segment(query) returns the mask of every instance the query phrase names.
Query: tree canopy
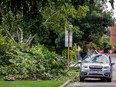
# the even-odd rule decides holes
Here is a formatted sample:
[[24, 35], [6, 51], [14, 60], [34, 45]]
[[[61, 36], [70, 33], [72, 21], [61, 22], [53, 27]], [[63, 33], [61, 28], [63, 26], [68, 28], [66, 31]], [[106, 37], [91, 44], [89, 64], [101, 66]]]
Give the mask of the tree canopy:
[[81, 43], [82, 41], [81, 45], [83, 43], [84, 46], [90, 43], [91, 42], [96, 43], [96, 46], [97, 44], [99, 48], [99, 40], [102, 36], [108, 32], [108, 27], [111, 26], [113, 25], [111, 24], [113, 24], [115, 20], [112, 18], [112, 14], [109, 12], [104, 10], [103, 4], [99, 3], [101, 2], [96, 2], [95, 4], [91, 4], [87, 5], [89, 6], [89, 11], [87, 13], [86, 17], [83, 17], [74, 19], [74, 22], [73, 22], [75, 26], [77, 26], [81, 29], [82, 33], [81, 36], [82, 34]]
[[[84, 46], [89, 46], [94, 45], [92, 46], [96, 47], [100, 44], [101, 45], [99, 42], [104, 40], [99, 40], [107, 31], [107, 27], [113, 24], [115, 22], [114, 21], [110, 12], [104, 11], [104, 10], [107, 0], [95, 1], [97, 0], [16, 0], [0, 0], [0, 42], [1, 40], [0, 47], [0, 70], [1, 68], [0, 75], [3, 76], [4, 74], [8, 74], [16, 76], [17, 78], [24, 79], [37, 78], [52, 79], [56, 76], [60, 76], [64, 71], [66, 68], [66, 55], [67, 51], [65, 50], [64, 43], [64, 37], [65, 29], [66, 29], [71, 32], [73, 32], [73, 43], [75, 43], [71, 50], [71, 56], [73, 59], [77, 59], [76, 52], [77, 45], [79, 45], [84, 48]], [[110, 0], [111, 5], [113, 8], [113, 4], [114, 0]], [[71, 29], [70, 25], [74, 25]], [[105, 43], [107, 42], [103, 42], [103, 44]]]

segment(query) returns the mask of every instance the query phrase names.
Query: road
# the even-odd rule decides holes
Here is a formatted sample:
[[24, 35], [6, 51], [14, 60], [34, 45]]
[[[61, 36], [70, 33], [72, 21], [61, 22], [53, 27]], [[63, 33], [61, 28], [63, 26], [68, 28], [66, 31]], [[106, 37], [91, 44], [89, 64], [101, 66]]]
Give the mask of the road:
[[111, 54], [113, 55], [110, 55], [113, 63], [115, 63], [115, 65], [113, 67], [113, 77], [112, 82], [108, 82], [102, 81], [99, 79], [88, 79], [84, 81], [86, 82], [77, 82], [69, 84], [67, 87], [116, 87], [116, 54]]

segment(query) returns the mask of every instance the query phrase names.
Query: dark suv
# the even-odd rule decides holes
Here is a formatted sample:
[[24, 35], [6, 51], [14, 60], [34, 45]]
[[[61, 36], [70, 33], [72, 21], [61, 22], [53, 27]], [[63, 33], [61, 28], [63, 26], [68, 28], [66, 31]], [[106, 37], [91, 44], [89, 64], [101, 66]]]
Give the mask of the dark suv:
[[102, 54], [98, 54], [96, 55], [82, 59], [83, 60], [79, 63], [81, 63], [80, 68], [80, 81], [84, 81], [84, 78], [98, 78], [105, 79], [109, 82], [113, 81], [112, 80], [112, 65], [114, 65], [114, 63], [111, 63], [111, 59], [110, 56], [109, 56]]

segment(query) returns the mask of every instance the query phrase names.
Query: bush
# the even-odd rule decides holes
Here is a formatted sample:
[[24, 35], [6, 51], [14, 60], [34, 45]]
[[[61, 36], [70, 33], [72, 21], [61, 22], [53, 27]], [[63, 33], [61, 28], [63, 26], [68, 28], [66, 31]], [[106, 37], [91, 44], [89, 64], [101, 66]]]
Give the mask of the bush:
[[5, 61], [10, 63], [8, 64], [1, 65], [0, 69], [3, 69], [0, 72], [0, 73], [2, 76], [7, 75], [12, 75], [16, 77], [14, 78], [23, 79], [53, 79], [58, 76], [59, 76], [64, 72], [65, 68], [65, 63], [63, 62], [63, 58], [55, 53], [56, 52], [50, 52], [48, 49], [41, 45], [38, 45], [32, 48], [29, 47], [24, 44], [20, 43], [18, 43], [18, 44], [14, 46], [10, 49], [4, 52], [6, 55], [7, 56], [9, 57], [8, 60]]
[[[76, 43], [75, 43], [70, 50], [70, 60], [72, 63], [77, 62], [78, 62], [78, 58], [77, 60], [78, 57], [77, 52], [77, 47]], [[66, 59], [64, 60], [67, 64], [68, 51], [69, 50], [65, 49], [62, 51], [62, 56]]]
[[87, 48], [90, 49], [97, 49], [97, 45], [95, 43], [91, 42], [88, 44], [87, 43]]

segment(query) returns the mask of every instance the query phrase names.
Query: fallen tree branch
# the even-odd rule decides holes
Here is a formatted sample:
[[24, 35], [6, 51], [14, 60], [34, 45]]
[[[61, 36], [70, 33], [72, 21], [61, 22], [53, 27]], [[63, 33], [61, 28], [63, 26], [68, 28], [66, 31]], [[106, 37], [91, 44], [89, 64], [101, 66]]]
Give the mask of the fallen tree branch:
[[6, 32], [10, 37], [13, 41], [15, 44], [16, 42], [14, 38], [6, 28], [5, 30]]
[[26, 43], [26, 45], [30, 45], [35, 36], [35, 33], [33, 36], [31, 33]]

